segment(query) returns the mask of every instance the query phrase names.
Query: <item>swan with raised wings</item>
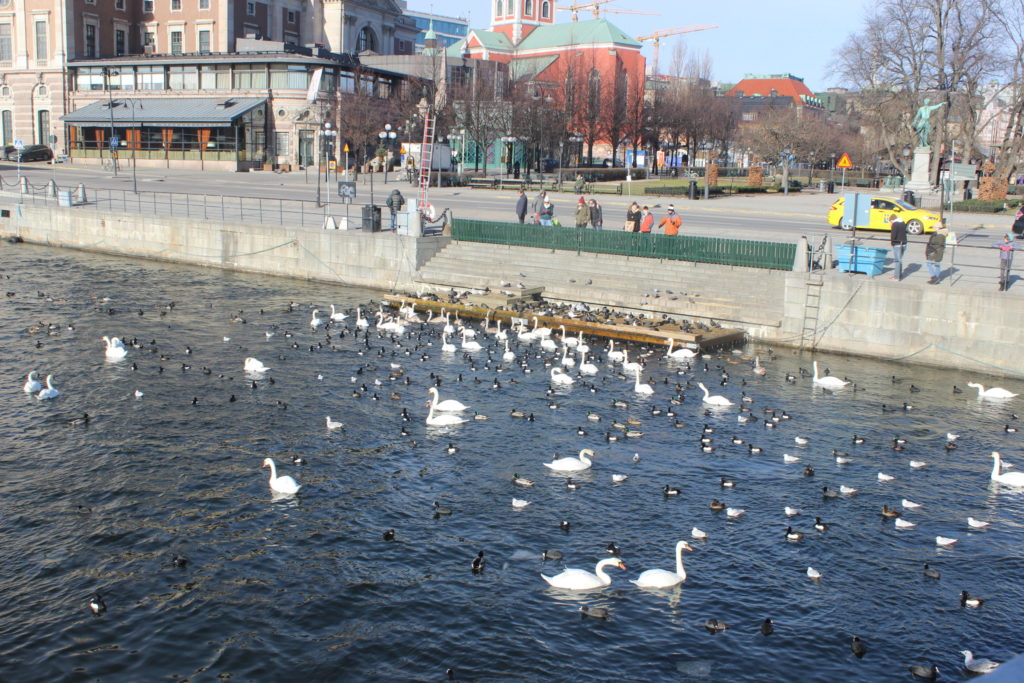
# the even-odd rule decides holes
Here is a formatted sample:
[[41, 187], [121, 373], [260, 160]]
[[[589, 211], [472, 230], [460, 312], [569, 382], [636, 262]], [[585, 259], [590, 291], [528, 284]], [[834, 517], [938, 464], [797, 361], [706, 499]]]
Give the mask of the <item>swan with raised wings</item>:
[[817, 361], [813, 361], [813, 383], [828, 388], [841, 388], [847, 386], [849, 382], [833, 376], [819, 376]]
[[641, 573], [639, 578], [630, 581], [641, 588], [669, 588], [677, 585], [685, 581], [687, 577], [683, 562], [682, 555], [683, 550], [691, 551], [694, 549], [685, 541], [681, 540], [676, 543], [676, 571], [671, 571], [660, 569], [650, 569]]
[[244, 362], [244, 371], [252, 373], [261, 373], [271, 369], [254, 357], [247, 357]]
[[594, 590], [610, 585], [611, 579], [604, 570], [605, 567], [614, 566], [620, 569], [627, 569], [626, 565], [619, 557], [611, 557], [598, 562], [593, 573], [581, 569], [567, 568], [559, 574], [552, 577], [541, 574], [542, 578], [552, 587], [567, 590]]
[[588, 456], [595, 456], [594, 450], [588, 449], [583, 449], [579, 452], [578, 457], [568, 457], [557, 459], [549, 463], [542, 463], [554, 472], [577, 472], [587, 470], [592, 466], [592, 462]]
[[1011, 472], [1001, 473], [1001, 465], [999, 452], [993, 450], [992, 455], [994, 462], [990, 480], [1003, 484], [1011, 486], [1024, 487], [1024, 472]]
[[735, 404], [722, 395], [711, 395], [706, 386], [702, 383], [698, 383], [698, 385], [704, 393], [703, 402], [710, 405], [721, 406], [730, 406]]
[[968, 382], [966, 386], [978, 389], [978, 398], [983, 399], [1010, 399], [1019, 395], [1000, 387], [994, 387], [987, 389], [981, 384], [972, 382]]

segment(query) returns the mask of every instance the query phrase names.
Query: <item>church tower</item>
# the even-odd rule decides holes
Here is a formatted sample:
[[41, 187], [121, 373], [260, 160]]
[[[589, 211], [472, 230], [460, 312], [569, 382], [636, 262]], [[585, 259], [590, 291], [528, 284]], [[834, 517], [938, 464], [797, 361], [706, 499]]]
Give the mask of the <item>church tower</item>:
[[555, 0], [492, 0], [492, 12], [491, 31], [504, 33], [513, 45], [517, 44], [538, 26], [550, 24], [554, 24], [555, 10]]

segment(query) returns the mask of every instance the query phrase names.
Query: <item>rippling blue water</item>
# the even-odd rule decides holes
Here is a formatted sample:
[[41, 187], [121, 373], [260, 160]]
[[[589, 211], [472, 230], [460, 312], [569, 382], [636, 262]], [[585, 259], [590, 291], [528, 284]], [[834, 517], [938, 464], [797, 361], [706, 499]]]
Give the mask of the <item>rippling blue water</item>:
[[[285, 680], [299, 673], [313, 680], [443, 680], [450, 666], [459, 679], [654, 680], [877, 680], [906, 678], [911, 663], [937, 663], [946, 681], [962, 678], [960, 648], [997, 661], [1010, 658], [1021, 641], [1022, 495], [990, 485], [991, 449], [1024, 466], [1020, 434], [1004, 432], [1017, 402], [997, 406], [951, 390], [974, 376], [859, 359], [818, 356], [836, 375], [854, 378], [863, 391], [822, 392], [807, 379], [784, 380], [812, 359], [750, 347], [742, 357], [723, 351], [687, 373], [654, 353], [644, 374], [657, 380], [655, 396], [641, 399], [603, 363], [593, 392], [580, 383], [549, 396], [543, 362], [531, 356], [532, 372], [484, 367], [486, 353], [442, 356], [433, 326], [401, 340], [341, 338], [335, 326], [330, 343], [308, 326], [310, 306], [349, 308], [374, 296], [366, 291], [7, 244], [0, 246], [5, 297], [0, 308], [1, 374], [6, 398], [0, 418], [0, 557], [4, 588], [0, 611], [0, 678], [7, 680], [150, 680], [169, 677]], [[563, 563], [540, 560], [543, 549], [561, 549], [567, 566], [592, 569], [614, 540], [628, 566], [602, 591], [575, 595], [549, 590], [539, 574], [560, 572]], [[686, 388], [684, 404], [670, 406], [674, 382], [702, 381], [737, 402], [745, 391], [753, 416], [770, 406], [793, 416], [773, 429], [737, 422], [737, 406], [705, 417], [698, 389]], [[442, 378], [441, 397], [456, 397], [491, 418], [450, 430], [426, 429], [424, 399], [432, 374]], [[672, 591], [641, 591], [627, 581], [646, 568], [674, 568], [674, 544], [688, 538], [687, 583]], [[597, 449], [595, 464], [572, 492], [540, 463], [587, 446]], [[304, 486], [297, 498], [273, 501], [261, 463], [268, 455]], [[42, 402], [20, 391], [27, 370], [54, 374], [60, 398]], [[902, 497], [924, 505], [903, 515], [918, 527], [900, 531], [878, 513], [884, 503], [898, 508]], [[140, 340], [123, 363], [104, 361], [102, 334]], [[605, 442], [614, 420], [639, 419], [642, 438]], [[273, 368], [254, 390], [241, 365], [249, 355]], [[707, 508], [714, 497], [748, 512], [735, 521]], [[856, 486], [858, 495], [825, 502], [821, 486]], [[702, 454], [698, 440], [704, 423], [714, 427], [715, 453]], [[580, 604], [609, 607], [608, 621], [580, 617]], [[960, 589], [987, 599], [979, 610], [959, 607]], [[94, 617], [87, 606], [93, 591], [102, 592], [109, 611]], [[849, 651], [850, 636], [861, 635], [870, 651], [859, 661]], [[470, 561], [482, 548], [489, 563], [481, 576], [470, 572]], [[711, 617], [728, 622], [729, 630], [712, 636], [702, 626]], [[749, 371], [754, 352], [770, 369], [763, 379]], [[967, 529], [967, 515], [993, 522], [983, 533]], [[757, 630], [764, 617], [774, 618], [777, 632], [765, 638]], [[764, 448], [760, 456], [730, 442], [733, 435]], [[512, 486], [513, 472], [536, 480], [533, 490]], [[937, 534], [961, 539], [952, 550], [935, 547]], [[796, 544], [783, 539], [788, 524], [808, 535]], [[950, 429], [962, 434], [957, 451], [943, 449]], [[831, 449], [849, 451], [852, 464], [836, 466]], [[922, 577], [925, 561], [942, 571], [939, 582]], [[433, 518], [434, 500], [454, 509], [450, 517]], [[346, 422], [345, 431], [328, 432], [324, 415]], [[513, 407], [536, 415], [533, 422], [509, 417]], [[86, 411], [93, 418], [86, 428], [67, 424]], [[815, 514], [833, 526], [824, 534], [813, 530]], [[909, 440], [903, 453], [890, 449], [895, 435]], [[709, 533], [707, 541], [689, 539], [693, 525]], [[678, 498], [661, 495], [666, 483], [683, 489]], [[530, 507], [513, 511], [511, 497], [530, 499]], [[817, 584], [805, 576], [810, 565], [824, 574]], [[722, 475], [739, 482], [734, 490], [719, 487]], [[390, 363], [401, 364], [405, 376], [392, 380]], [[172, 567], [173, 555], [188, 557], [187, 568]], [[915, 410], [881, 411], [908, 400]], [[382, 530], [394, 527], [396, 541], [382, 541]], [[629, 474], [627, 482], [612, 484], [611, 473]], [[787, 520], [787, 504], [804, 512]], [[783, 452], [802, 458], [783, 465]], [[897, 478], [880, 484], [879, 470]], [[912, 471], [911, 458], [929, 465]]]

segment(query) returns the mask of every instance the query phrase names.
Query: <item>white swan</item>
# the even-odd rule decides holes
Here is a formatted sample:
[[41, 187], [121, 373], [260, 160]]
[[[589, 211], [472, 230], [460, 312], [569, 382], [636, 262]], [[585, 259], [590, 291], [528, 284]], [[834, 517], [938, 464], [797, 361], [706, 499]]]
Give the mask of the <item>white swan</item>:
[[273, 459], [268, 457], [263, 462], [262, 467], [269, 467], [271, 471], [269, 481], [269, 485], [272, 491], [284, 494], [296, 494], [301, 486], [290, 476], [286, 475], [278, 477], [276, 467]]
[[587, 362], [585, 353], [584, 352], [581, 358], [581, 362], [579, 368], [579, 373], [586, 375], [596, 375], [598, 372], [598, 368], [594, 363]]
[[333, 421], [330, 416], [326, 416], [326, 426], [328, 430], [333, 430], [344, 427], [344, 425], [341, 421]]
[[478, 342], [469, 338], [469, 330], [463, 327], [462, 334], [463, 340], [461, 346], [465, 351], [479, 351], [484, 347]]
[[813, 368], [814, 372], [813, 377], [813, 383], [829, 388], [839, 388], [844, 387], [850, 383], [834, 376], [819, 376], [818, 371], [818, 366], [817, 361], [813, 361]]
[[312, 311], [312, 316], [310, 321], [310, 325], [314, 330], [318, 328], [324, 324], [324, 320], [323, 320], [318, 317], [319, 311], [317, 308]]
[[42, 389], [42, 385], [35, 377], [37, 373], [36, 371], [31, 371], [27, 376], [25, 384], [23, 386], [23, 391], [26, 393], [34, 394], [38, 392]]
[[760, 376], [766, 375], [767, 371], [760, 363], [759, 356], [755, 356], [755, 365], [752, 372]]
[[560, 325], [561, 336], [564, 346], [575, 347], [581, 342], [578, 338], [570, 336], [566, 337], [566, 330], [564, 325]]
[[457, 349], [455, 345], [448, 341], [447, 334], [448, 333], [442, 332], [442, 343], [441, 350], [442, 352], [453, 353], [457, 351]]
[[563, 346], [563, 353], [561, 363], [565, 367], [570, 368], [575, 367], [576, 362], [575, 359], [568, 357], [569, 346]]
[[37, 395], [37, 399], [41, 400], [54, 399], [61, 393], [52, 385], [52, 375], [47, 375], [45, 382], [46, 388], [41, 390]]
[[550, 370], [551, 382], [559, 385], [568, 386], [573, 384], [574, 380], [571, 376], [567, 375], [563, 369], [559, 367], [555, 367]]
[[503, 355], [502, 354], [503, 361], [508, 362], [514, 361], [516, 356], [514, 352], [510, 350], [508, 342], [507, 337], [503, 340], [504, 342], [504, 347], [505, 349]]
[[545, 327], [538, 327], [538, 319], [535, 315], [532, 320], [534, 324], [533, 333], [537, 336], [542, 338], [550, 336], [552, 333], [552, 329]]
[[641, 368], [643, 366], [638, 362], [632, 362], [628, 360], [628, 350], [623, 352], [622, 368], [624, 372], [632, 372]]
[[430, 426], [452, 426], [461, 424], [468, 421], [455, 415], [449, 414], [434, 415], [434, 402], [431, 402], [429, 412], [425, 423]]
[[111, 339], [104, 335], [102, 338], [106, 346], [105, 351], [105, 355], [108, 360], [119, 360], [125, 358], [127, 351], [121, 340], [116, 337]]
[[468, 406], [454, 399], [448, 399], [443, 401], [439, 401], [439, 393], [436, 387], [430, 387], [428, 390], [432, 397], [431, 404], [432, 409], [441, 412], [458, 412], [467, 410]]
[[722, 395], [710, 395], [710, 393], [703, 383], [697, 383], [704, 393], [703, 402], [710, 405], [725, 406], [730, 406], [735, 404]]
[[697, 354], [697, 352], [686, 347], [681, 347], [677, 349], [673, 350], [674, 338], [669, 338], [669, 347], [666, 353], [667, 358], [679, 360], [686, 360], [694, 358]]
[[348, 316], [347, 314], [340, 312], [336, 312], [334, 304], [331, 304], [331, 312], [330, 319], [339, 322], [345, 320]]
[[524, 322], [520, 322], [519, 329], [517, 333], [517, 337], [520, 341], [531, 342], [535, 340], [537, 336], [534, 332], [529, 330]]
[[641, 372], [638, 366], [635, 371], [635, 378], [634, 391], [639, 394], [644, 395], [652, 395], [654, 392], [653, 388], [648, 384], [640, 382]]
[[357, 328], [364, 329], [368, 328], [369, 324], [367, 319], [366, 319], [361, 316], [361, 308], [357, 306], [357, 318], [355, 323]]
[[444, 316], [444, 324], [443, 331], [448, 334], [454, 334], [456, 330], [454, 326], [451, 324], [450, 319], [451, 314], [446, 312], [442, 308], [442, 312]]
[[552, 587], [568, 590], [591, 590], [600, 588], [610, 585], [611, 579], [604, 571], [604, 567], [613, 566], [623, 569], [627, 568], [624, 562], [617, 557], [611, 557], [598, 562], [593, 573], [579, 569], [567, 568], [558, 575], [551, 577], [541, 574], [542, 578]]
[[609, 343], [608, 347], [607, 358], [610, 362], [619, 362], [623, 361], [625, 357], [623, 352], [614, 350], [614, 341], [609, 338]]
[[557, 346], [554, 340], [549, 337], [541, 338], [541, 348], [546, 351], [552, 352], [557, 350]]
[[[693, 548], [685, 541], [681, 540], [676, 543], [676, 571], [671, 571], [660, 569], [650, 569], [641, 573], [638, 578], [630, 582], [642, 588], [669, 588], [677, 585], [685, 581], [687, 577], [683, 562], [682, 555], [683, 550], [693, 551]], [[695, 538], [704, 537], [694, 533]], [[694, 528], [695, 531], [700, 531]]]
[[584, 342], [581, 328], [578, 333], [576, 351], [582, 354], [588, 353], [590, 351], [590, 347]]
[[494, 335], [495, 339], [502, 341], [507, 341], [508, 335], [506, 331], [502, 329], [501, 325], [502, 321], [497, 319], [496, 324], [496, 331]]
[[254, 357], [247, 357], [244, 362], [244, 369], [246, 372], [257, 373], [261, 373], [271, 369]]
[[588, 456], [596, 455], [592, 449], [582, 449], [579, 453], [578, 457], [569, 457], [557, 459], [552, 462], [543, 464], [553, 471], [560, 472], [577, 472], [586, 470], [591, 467], [592, 462]]
[[1013, 486], [1024, 487], [1024, 472], [1010, 472], [1002, 473], [1000, 466], [1000, 453], [993, 450], [992, 455], [994, 461], [991, 476], [991, 480], [1006, 485]]
[[978, 389], [978, 398], [991, 399], [1008, 399], [1018, 396], [1018, 395], [1000, 387], [993, 387], [986, 390], [984, 385], [972, 382], [968, 382], [966, 386]]

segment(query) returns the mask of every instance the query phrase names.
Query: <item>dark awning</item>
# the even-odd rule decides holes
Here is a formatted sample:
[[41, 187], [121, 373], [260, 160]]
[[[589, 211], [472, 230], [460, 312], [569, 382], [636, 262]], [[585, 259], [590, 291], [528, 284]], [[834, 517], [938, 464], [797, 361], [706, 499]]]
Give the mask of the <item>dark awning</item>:
[[230, 126], [235, 119], [266, 103], [266, 98], [237, 97], [227, 98], [123, 98], [113, 97], [113, 108], [108, 101], [96, 101], [67, 114], [62, 117], [65, 123], [82, 126], [92, 125], [101, 126], [128, 127], [143, 125], [150, 127], [182, 127], [197, 128]]

